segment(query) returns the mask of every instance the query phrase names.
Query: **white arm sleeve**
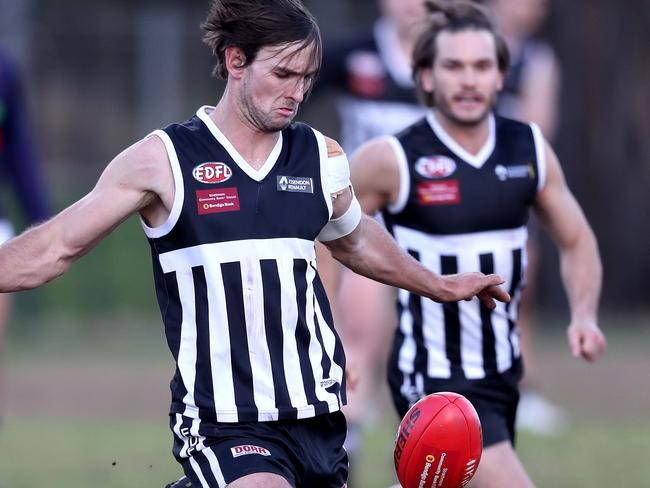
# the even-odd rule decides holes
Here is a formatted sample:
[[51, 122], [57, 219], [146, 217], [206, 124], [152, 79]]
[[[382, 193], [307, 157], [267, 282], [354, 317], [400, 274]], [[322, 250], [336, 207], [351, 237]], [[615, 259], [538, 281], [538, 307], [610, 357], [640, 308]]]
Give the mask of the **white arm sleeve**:
[[349, 234], [354, 231], [361, 221], [362, 211], [359, 203], [352, 190], [352, 200], [346, 212], [338, 218], [330, 220], [323, 228], [317, 237], [318, 240], [322, 242], [326, 242], [341, 238]]
[[351, 185], [349, 163], [346, 154], [344, 153], [337, 156], [327, 158], [327, 167], [328, 179], [329, 193], [334, 194], [346, 188]]

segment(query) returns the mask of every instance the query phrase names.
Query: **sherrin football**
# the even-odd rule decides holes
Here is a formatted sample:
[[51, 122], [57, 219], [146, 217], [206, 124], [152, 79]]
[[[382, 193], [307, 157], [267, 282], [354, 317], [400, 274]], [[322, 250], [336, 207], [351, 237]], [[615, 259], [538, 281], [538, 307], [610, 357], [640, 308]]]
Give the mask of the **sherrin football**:
[[476, 411], [472, 405], [463, 395], [447, 392], [438, 392], [426, 396], [412, 406], [401, 421], [395, 442], [394, 453], [394, 461], [398, 479], [403, 488], [458, 488], [466, 486], [474, 475], [479, 464], [482, 452], [482, 435], [480, 422]]

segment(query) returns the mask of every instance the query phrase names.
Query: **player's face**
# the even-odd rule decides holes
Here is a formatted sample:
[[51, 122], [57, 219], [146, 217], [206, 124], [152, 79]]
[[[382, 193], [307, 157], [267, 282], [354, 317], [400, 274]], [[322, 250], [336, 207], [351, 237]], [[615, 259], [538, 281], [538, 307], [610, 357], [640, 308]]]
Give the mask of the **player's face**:
[[316, 72], [316, 63], [313, 46], [302, 49], [299, 42], [294, 45], [268, 46], [261, 49], [253, 63], [247, 67], [242, 80], [242, 87], [239, 94], [239, 103], [242, 115], [250, 125], [263, 132], [275, 132], [286, 128], [296, 115], [300, 104], [311, 87]]
[[503, 76], [499, 70], [494, 36], [489, 31], [472, 29], [455, 32], [443, 31], [436, 38], [436, 58], [432, 69], [423, 72], [422, 78], [423, 88], [434, 93], [434, 106], [440, 114], [452, 122], [462, 125], [478, 125], [486, 119], [495, 104], [497, 95], [502, 86]]

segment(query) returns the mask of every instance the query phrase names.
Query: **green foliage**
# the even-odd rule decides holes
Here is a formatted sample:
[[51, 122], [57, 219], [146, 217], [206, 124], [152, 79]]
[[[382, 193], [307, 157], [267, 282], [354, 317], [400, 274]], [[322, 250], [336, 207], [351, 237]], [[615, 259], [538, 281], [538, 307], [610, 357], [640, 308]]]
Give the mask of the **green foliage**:
[[141, 315], [155, 316], [157, 312], [149, 247], [145, 236], [141, 229], [137, 217], [131, 217], [88, 254], [75, 263], [64, 275], [40, 289], [16, 294], [15, 319], [19, 321], [29, 319], [37, 328], [46, 327], [50, 317], [64, 314], [86, 317], [93, 317], [121, 313], [135, 313]]

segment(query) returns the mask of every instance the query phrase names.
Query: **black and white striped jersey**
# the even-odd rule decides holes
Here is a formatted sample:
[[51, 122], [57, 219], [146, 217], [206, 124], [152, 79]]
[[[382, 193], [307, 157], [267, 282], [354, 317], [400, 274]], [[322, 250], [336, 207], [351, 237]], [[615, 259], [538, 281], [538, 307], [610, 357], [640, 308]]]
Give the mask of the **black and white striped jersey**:
[[204, 422], [238, 422], [304, 418], [338, 410], [345, 401], [344, 374], [345, 362], [341, 343], [335, 331], [328, 301], [316, 270], [314, 240], [332, 214], [326, 169], [327, 151], [323, 135], [305, 125], [296, 123], [281, 132], [277, 143], [263, 166], [257, 171], [246, 162], [209, 117], [210, 107], [202, 107], [191, 120], [154, 132], [166, 145], [175, 181], [175, 199], [168, 220], [156, 229], [143, 224], [152, 252], [156, 290], [169, 347], [176, 361], [176, 371], [171, 384], [172, 399], [171, 412]]
[[417, 398], [423, 391], [426, 379], [474, 380], [505, 372], [520, 366], [520, 354], [516, 324], [518, 303], [526, 265], [526, 248], [528, 211], [545, 178], [544, 143], [538, 127], [499, 117], [490, 117], [489, 138], [477, 155], [469, 154], [446, 133], [432, 113], [396, 136], [389, 138], [400, 166], [400, 191], [398, 200], [382, 213], [387, 228], [401, 246], [425, 266], [439, 274], [479, 271], [499, 274], [507, 280], [504, 286], [514, 298], [510, 304], [499, 303], [493, 312], [483, 307], [477, 299], [457, 303], [439, 304], [401, 290], [398, 297], [399, 328], [396, 334], [391, 369], [400, 371], [404, 381], [403, 391]]

